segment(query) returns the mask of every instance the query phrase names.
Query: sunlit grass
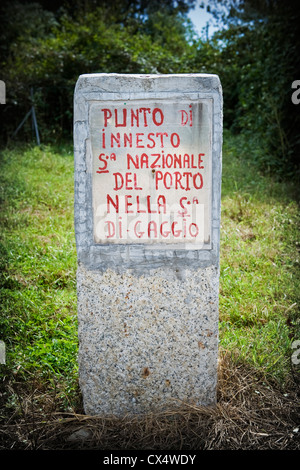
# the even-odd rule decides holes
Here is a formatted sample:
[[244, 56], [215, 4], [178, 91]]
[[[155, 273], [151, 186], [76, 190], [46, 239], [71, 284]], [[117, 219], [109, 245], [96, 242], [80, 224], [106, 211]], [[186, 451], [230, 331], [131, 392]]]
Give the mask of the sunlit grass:
[[299, 276], [298, 238], [299, 232], [299, 213], [297, 203], [291, 198], [294, 188], [293, 184], [275, 180], [259, 173], [246, 149], [240, 147], [242, 138], [233, 138], [226, 134], [224, 150], [221, 245], [220, 314], [220, 334], [222, 347], [234, 350], [237, 356], [272, 374], [281, 377], [287, 372], [290, 356], [291, 341], [299, 335]]
[[25, 377], [29, 373], [59, 382], [62, 389], [75, 390], [77, 378], [77, 328], [75, 271], [76, 267], [76, 254], [73, 221], [73, 155], [71, 146], [58, 154], [48, 147], [6, 150], [2, 155], [1, 194], [1, 263], [2, 273], [0, 333], [1, 339], [5, 341], [7, 354], [6, 363], [6, 371], [12, 371], [20, 377]]

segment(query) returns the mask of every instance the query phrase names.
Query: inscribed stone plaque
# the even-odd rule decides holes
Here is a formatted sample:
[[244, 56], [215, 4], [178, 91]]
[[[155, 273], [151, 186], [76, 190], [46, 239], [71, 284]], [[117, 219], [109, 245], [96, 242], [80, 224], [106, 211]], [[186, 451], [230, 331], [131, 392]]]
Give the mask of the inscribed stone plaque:
[[192, 244], [192, 248], [210, 248], [211, 232], [211, 189], [212, 99], [174, 100], [141, 100], [98, 102], [92, 103], [90, 109], [90, 126], [93, 163], [93, 175], [92, 179], [93, 201], [94, 239], [96, 243], [162, 243], [166, 244], [183, 243]]
[[140, 413], [176, 407], [185, 402], [206, 405], [216, 402], [218, 341], [219, 252], [222, 130], [222, 93], [218, 76], [202, 74], [158, 75], [92, 74], [80, 76], [76, 85], [74, 101], [75, 208], [75, 228], [78, 264], [77, 278], [79, 351], [79, 378], [86, 414], [109, 414]]

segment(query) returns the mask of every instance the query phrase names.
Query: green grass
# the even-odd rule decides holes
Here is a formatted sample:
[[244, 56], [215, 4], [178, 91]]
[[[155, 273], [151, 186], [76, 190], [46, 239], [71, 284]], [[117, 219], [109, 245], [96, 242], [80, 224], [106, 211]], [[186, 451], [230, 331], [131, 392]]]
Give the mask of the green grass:
[[222, 195], [220, 309], [220, 335], [222, 347], [236, 354], [238, 358], [250, 363], [265, 373], [270, 374], [279, 379], [284, 378], [289, 369], [291, 350], [291, 340], [300, 338], [299, 317], [299, 293], [300, 289], [299, 270], [299, 211], [295, 196], [297, 188], [295, 183], [279, 181], [260, 173], [253, 161], [254, 148], [242, 136], [233, 137], [225, 132], [224, 145]]
[[[77, 376], [76, 259], [73, 219], [73, 151], [70, 145], [61, 148], [18, 146], [2, 151], [0, 180], [1, 186], [0, 238], [1, 290], [0, 338], [6, 345], [6, 365], [0, 365], [2, 377], [13, 375], [24, 381], [33, 379], [56, 385], [68, 405], [76, 402], [78, 393]], [[253, 162], [253, 147], [240, 136], [236, 138], [225, 132], [223, 162], [220, 300], [220, 347], [233, 353], [237, 360], [246, 362], [260, 371], [280, 380], [288, 373], [292, 339], [300, 339], [298, 317], [300, 284], [298, 244], [299, 214], [292, 183], [281, 182], [260, 174]]]
[[77, 378], [77, 328], [76, 305], [76, 254], [73, 223], [73, 158], [71, 146], [58, 152], [49, 147], [19, 148], [2, 152], [1, 159], [1, 220], [1, 289], [0, 294], [1, 298], [0, 337], [6, 344], [6, 367], [2, 366], [4, 374], [12, 372], [22, 379], [32, 376], [56, 382], [64, 395], [75, 393]]

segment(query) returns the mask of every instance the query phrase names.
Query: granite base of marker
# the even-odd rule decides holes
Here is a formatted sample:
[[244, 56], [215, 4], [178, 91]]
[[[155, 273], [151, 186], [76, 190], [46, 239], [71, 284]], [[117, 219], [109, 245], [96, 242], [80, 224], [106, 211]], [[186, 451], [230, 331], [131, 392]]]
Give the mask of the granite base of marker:
[[151, 270], [144, 275], [138, 275], [129, 269], [120, 273], [112, 269], [108, 269], [102, 272], [89, 270], [79, 264], [77, 273], [79, 337], [79, 376], [85, 412], [90, 415], [109, 415], [140, 414], [179, 407], [184, 403], [200, 405], [213, 405], [216, 401], [218, 338], [218, 313], [219, 273], [217, 268], [213, 266], [197, 269], [182, 269], [178, 271], [163, 267]]

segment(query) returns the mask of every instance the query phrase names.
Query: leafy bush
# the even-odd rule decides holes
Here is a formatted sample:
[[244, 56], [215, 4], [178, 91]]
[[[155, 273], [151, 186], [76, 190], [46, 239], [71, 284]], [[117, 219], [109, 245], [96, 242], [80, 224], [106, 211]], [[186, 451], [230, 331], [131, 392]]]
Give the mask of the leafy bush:
[[[190, 71], [189, 63], [194, 47], [188, 40], [189, 30], [186, 26], [187, 18], [179, 11], [165, 8], [132, 18], [125, 22], [115, 15], [114, 8], [98, 7], [81, 15], [80, 9], [71, 15], [63, 10], [55, 14], [42, 9], [38, 4], [21, 5], [13, 2], [6, 12], [7, 33], [3, 39], [7, 47], [6, 55], [2, 62], [4, 72], [3, 77], [6, 83], [8, 92], [8, 103], [4, 110], [6, 137], [10, 136], [30, 107], [30, 88], [34, 89], [34, 99], [39, 126], [43, 142], [72, 136], [73, 98], [74, 88], [79, 74], [100, 72], [111, 73], [172, 73]], [[16, 30], [12, 18], [17, 18], [17, 24], [20, 23], [20, 31]], [[30, 136], [30, 125], [28, 121], [24, 134]], [[10, 37], [14, 40], [8, 47], [7, 42]], [[26, 18], [26, 26], [22, 21], [22, 17]]]

